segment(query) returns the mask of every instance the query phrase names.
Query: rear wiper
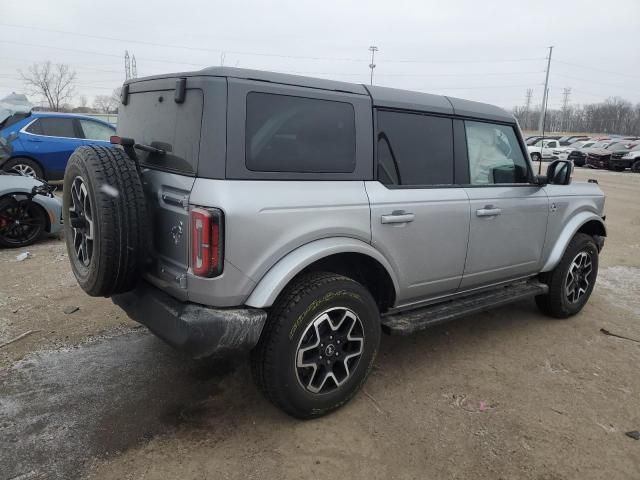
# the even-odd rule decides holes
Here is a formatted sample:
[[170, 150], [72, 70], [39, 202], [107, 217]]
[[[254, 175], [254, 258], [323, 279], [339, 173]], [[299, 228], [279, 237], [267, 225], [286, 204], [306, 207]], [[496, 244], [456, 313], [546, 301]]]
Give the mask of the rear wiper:
[[116, 136], [110, 136], [110, 143], [114, 144], [118, 144], [122, 146], [129, 155], [128, 149], [136, 149], [144, 151], [153, 154], [160, 155], [164, 155], [167, 153], [166, 150], [154, 147], [154, 146], [144, 144], [136, 143], [133, 138], [122, 137]]

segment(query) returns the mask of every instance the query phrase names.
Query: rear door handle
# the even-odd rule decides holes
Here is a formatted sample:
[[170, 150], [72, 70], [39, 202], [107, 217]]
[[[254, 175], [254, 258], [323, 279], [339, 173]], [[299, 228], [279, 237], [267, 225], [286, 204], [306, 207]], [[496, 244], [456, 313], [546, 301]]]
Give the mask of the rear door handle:
[[411, 213], [400, 210], [398, 211], [394, 211], [390, 214], [381, 216], [381, 224], [396, 224], [407, 223], [412, 222], [415, 218], [415, 214]]
[[492, 205], [488, 205], [484, 207], [484, 208], [476, 210], [476, 215], [479, 217], [492, 217], [500, 215], [503, 211], [499, 208], [497, 208]]

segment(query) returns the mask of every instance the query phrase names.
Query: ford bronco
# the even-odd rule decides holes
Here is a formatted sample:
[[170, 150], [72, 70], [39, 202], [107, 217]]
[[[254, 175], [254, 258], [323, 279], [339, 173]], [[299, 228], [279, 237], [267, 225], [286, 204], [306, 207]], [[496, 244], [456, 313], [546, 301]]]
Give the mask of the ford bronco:
[[130, 316], [170, 344], [200, 358], [250, 352], [253, 376], [266, 397], [290, 415], [300, 418], [318, 417], [341, 406], [359, 390], [373, 366], [382, 333], [401, 335], [511, 302], [534, 298], [542, 313], [562, 319], [579, 313], [591, 295], [598, 271], [598, 257], [606, 235], [603, 213], [605, 199], [596, 182], [571, 182], [571, 161], [552, 161], [545, 176], [535, 175], [518, 124], [511, 114], [490, 105], [443, 96], [251, 70], [216, 67], [198, 71], [128, 80], [123, 86], [117, 132], [112, 147], [82, 146], [71, 156], [64, 178], [64, 228], [71, 266], [80, 285], [89, 295], [109, 297]]

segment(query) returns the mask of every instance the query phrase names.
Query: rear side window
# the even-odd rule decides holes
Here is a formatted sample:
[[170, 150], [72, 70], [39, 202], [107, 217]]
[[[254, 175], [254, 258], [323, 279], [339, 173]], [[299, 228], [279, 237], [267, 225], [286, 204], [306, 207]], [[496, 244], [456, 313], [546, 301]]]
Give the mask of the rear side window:
[[57, 137], [74, 138], [78, 138], [81, 136], [75, 131], [73, 119], [69, 118], [57, 118], [54, 117], [50, 118], [39, 118], [36, 123], [39, 123], [39, 128], [41, 129], [42, 135]]
[[454, 183], [453, 138], [452, 119], [420, 114], [381, 111], [377, 112], [377, 146], [378, 180], [385, 185], [408, 185], [412, 186], [431, 185], [449, 185]]
[[111, 136], [115, 134], [115, 128], [105, 125], [101, 123], [89, 120], [79, 120], [85, 139], [98, 140], [105, 141], [109, 141]]
[[283, 95], [251, 92], [247, 95], [246, 112], [245, 161], [247, 169], [254, 171], [304, 173], [349, 173], [355, 171], [356, 161], [355, 114], [352, 104], [348, 103]]

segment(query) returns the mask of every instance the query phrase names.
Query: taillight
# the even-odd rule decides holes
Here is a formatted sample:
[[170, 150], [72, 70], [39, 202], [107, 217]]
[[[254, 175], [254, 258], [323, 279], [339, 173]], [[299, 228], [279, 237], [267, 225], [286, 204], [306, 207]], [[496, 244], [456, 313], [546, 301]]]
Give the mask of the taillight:
[[191, 266], [194, 274], [203, 277], [214, 277], [220, 275], [223, 269], [223, 216], [222, 211], [215, 209], [193, 208], [191, 212]]

